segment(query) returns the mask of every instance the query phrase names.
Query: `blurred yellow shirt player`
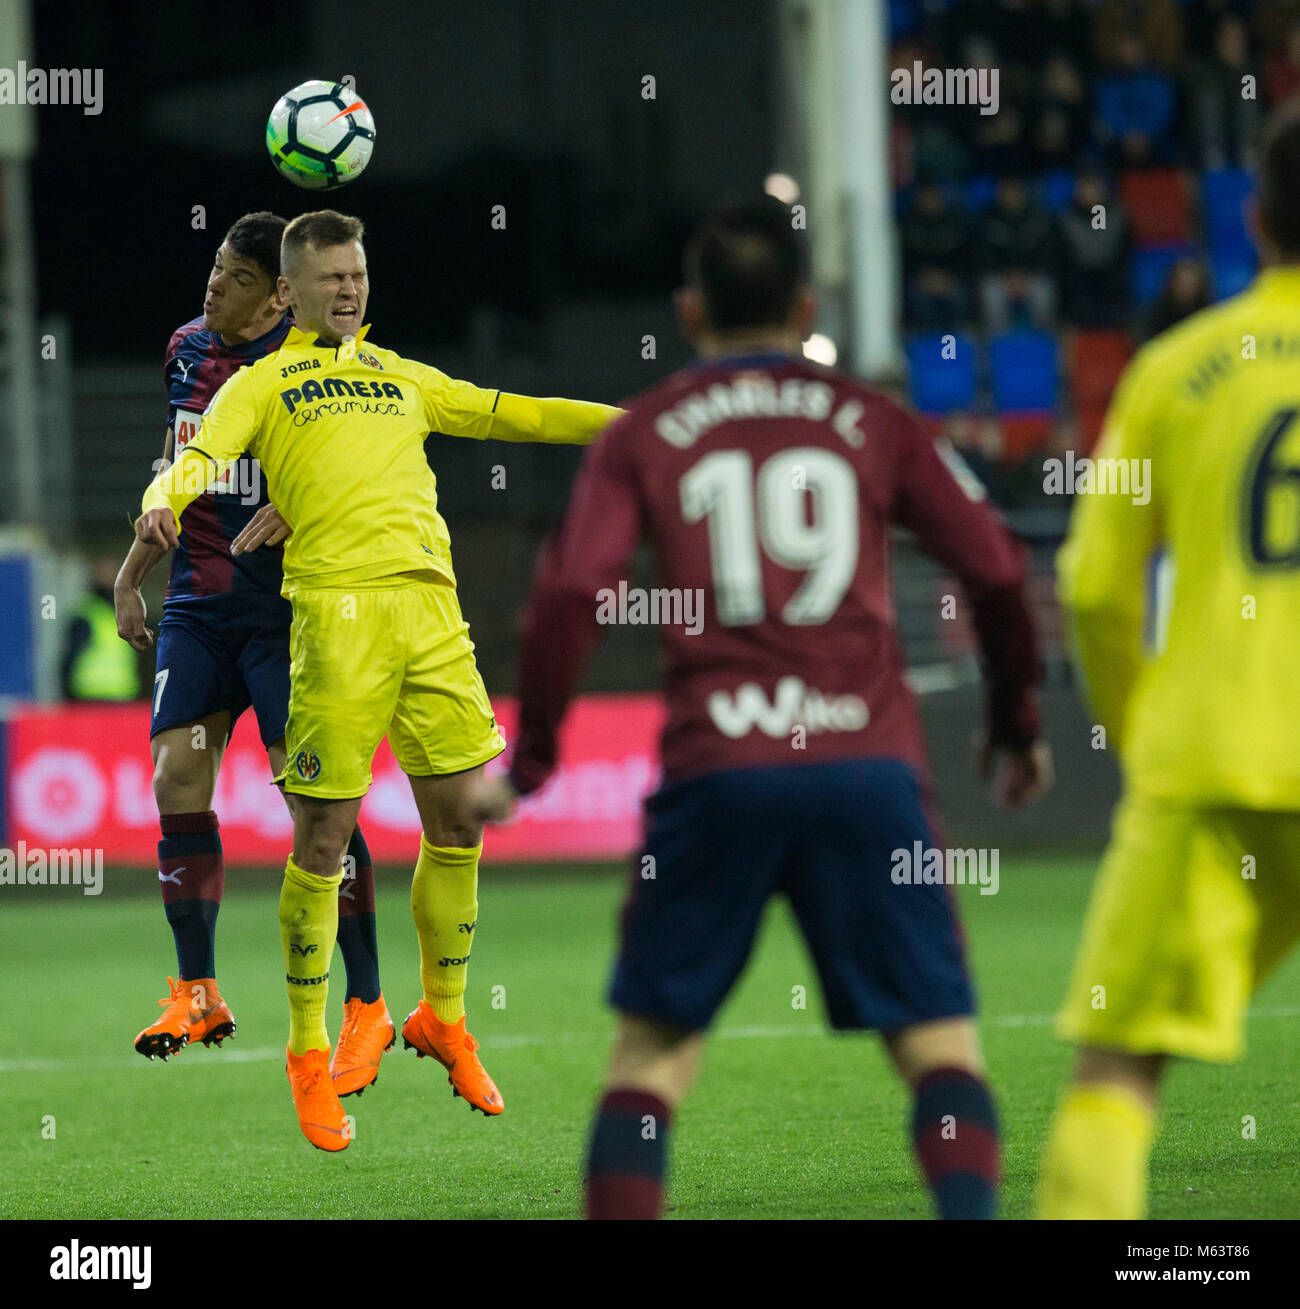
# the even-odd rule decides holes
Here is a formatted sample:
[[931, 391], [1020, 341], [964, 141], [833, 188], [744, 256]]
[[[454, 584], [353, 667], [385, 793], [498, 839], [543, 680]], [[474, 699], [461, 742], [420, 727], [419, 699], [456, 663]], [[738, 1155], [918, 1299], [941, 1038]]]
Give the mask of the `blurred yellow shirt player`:
[[1149, 504], [1116, 492], [1079, 494], [1059, 567], [1060, 589], [1095, 718], [1122, 764], [1124, 792], [1093, 896], [1058, 1030], [1082, 1048], [1074, 1085], [1060, 1108], [1045, 1159], [1039, 1214], [1046, 1217], [1133, 1217], [1145, 1212], [1146, 1170], [1161, 1075], [1170, 1055], [1228, 1062], [1240, 1056], [1249, 997], [1300, 935], [1300, 345], [1300, 122], [1293, 112], [1271, 124], [1263, 152], [1258, 226], [1265, 267], [1247, 291], [1176, 326], [1140, 351], [1118, 388], [1095, 459], [1129, 461], [1129, 474], [1145, 470]]
[[331, 210], [296, 218], [283, 235], [280, 289], [298, 324], [276, 354], [234, 374], [216, 395], [195, 438], [145, 492], [137, 534], [170, 546], [182, 511], [243, 450], [257, 457], [273, 503], [292, 530], [284, 551], [284, 592], [293, 605], [287, 763], [278, 780], [296, 798], [294, 840], [280, 906], [291, 1020], [288, 1068], [301, 1128], [313, 1145], [333, 1151], [347, 1146], [342, 1110], [328, 1078], [324, 1004], [336, 923], [340, 860], [371, 779], [372, 755], [385, 734], [410, 783], [422, 821], [421, 849], [412, 888], [412, 909], [420, 939], [423, 999], [401, 1029], [408, 1044], [443, 1063], [455, 1092], [488, 1115], [501, 1112], [504, 1100], [478, 1060], [464, 1017], [465, 974], [477, 917], [477, 867], [483, 827], [467, 806], [468, 785], [505, 744], [474, 661], [472, 643], [458, 603], [447, 528], [437, 509], [436, 483], [423, 449], [429, 432], [484, 440], [588, 443], [621, 411], [608, 406], [560, 399], [536, 399], [479, 388], [370, 343], [363, 321], [368, 291], [361, 223]]

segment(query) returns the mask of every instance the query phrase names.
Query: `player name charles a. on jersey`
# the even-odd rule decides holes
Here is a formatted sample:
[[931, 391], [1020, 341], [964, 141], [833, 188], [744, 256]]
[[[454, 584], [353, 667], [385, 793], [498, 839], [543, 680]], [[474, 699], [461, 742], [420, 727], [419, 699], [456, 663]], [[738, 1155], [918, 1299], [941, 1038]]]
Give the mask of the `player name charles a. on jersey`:
[[830, 384], [816, 379], [789, 377], [778, 380], [765, 373], [753, 370], [711, 384], [705, 391], [694, 392], [655, 419], [655, 432], [677, 448], [688, 449], [704, 434], [724, 423], [745, 419], [772, 417], [800, 418], [826, 423], [851, 446], [859, 449], [867, 438], [857, 425], [866, 408], [860, 400], [850, 398], [835, 406], [835, 390]]

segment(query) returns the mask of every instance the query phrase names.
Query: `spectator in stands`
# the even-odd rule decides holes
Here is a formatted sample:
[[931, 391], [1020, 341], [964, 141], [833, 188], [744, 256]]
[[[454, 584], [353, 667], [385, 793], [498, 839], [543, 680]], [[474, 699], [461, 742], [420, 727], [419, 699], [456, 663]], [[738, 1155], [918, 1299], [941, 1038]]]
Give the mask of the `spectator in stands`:
[[1173, 155], [1172, 133], [1175, 126], [1175, 87], [1173, 78], [1150, 62], [1143, 40], [1131, 32], [1122, 32], [1115, 41], [1115, 59], [1113, 67], [1097, 80], [1095, 91], [1095, 128], [1097, 139], [1106, 149], [1114, 166], [1129, 167], [1171, 162]]
[[1124, 66], [1126, 58], [1124, 47], [1128, 40], [1137, 38], [1151, 64], [1169, 73], [1177, 72], [1182, 67], [1186, 42], [1181, 6], [1174, 0], [1104, 0], [1096, 8], [1094, 18], [1094, 47], [1099, 63], [1104, 66]]
[[1188, 97], [1194, 133], [1196, 163], [1202, 168], [1251, 167], [1253, 146], [1263, 115], [1259, 90], [1263, 72], [1250, 52], [1247, 25], [1238, 15], [1227, 13], [1221, 16], [1215, 29], [1213, 53], [1196, 61], [1188, 79]]
[[1123, 326], [1128, 317], [1128, 291], [1127, 274], [1130, 234], [1126, 216], [1118, 198], [1110, 193], [1103, 177], [1089, 170], [1077, 176], [1071, 206], [1057, 219], [1065, 261], [1061, 281], [1064, 319], [1079, 328], [1101, 328]]
[[1090, 31], [1091, 19], [1084, 0], [1042, 0], [1042, 49], [1050, 53], [1066, 55], [1085, 78], [1090, 71]]
[[1287, 30], [1282, 46], [1269, 57], [1266, 67], [1266, 89], [1268, 102], [1271, 108], [1275, 108], [1300, 91], [1300, 21], [1294, 21]]
[[984, 326], [994, 336], [1015, 327], [1031, 326], [1050, 331], [1055, 315], [1055, 289], [1051, 275], [1058, 250], [1052, 217], [1031, 197], [1023, 183], [1015, 178], [1003, 178], [998, 185], [994, 206], [987, 215], [980, 234], [980, 294]]
[[1226, 15], [1233, 15], [1248, 23], [1256, 6], [1253, 0], [1184, 0], [1182, 8], [1189, 57], [1193, 59], [1206, 59], [1214, 53], [1219, 22]]
[[975, 38], [967, 43], [964, 67], [997, 69], [999, 76], [999, 107], [996, 113], [988, 115], [966, 111], [962, 119], [975, 160], [976, 170], [1002, 176], [1024, 173], [1033, 168], [1031, 131], [1035, 77], [1028, 65], [1003, 62], [993, 44], [981, 38]]
[[1088, 146], [1090, 118], [1087, 94], [1080, 71], [1073, 60], [1065, 53], [1055, 53], [1048, 58], [1044, 67], [1033, 131], [1033, 141], [1039, 167], [1046, 170], [1071, 168]]
[[1160, 295], [1147, 313], [1141, 332], [1142, 341], [1148, 341], [1209, 304], [1211, 299], [1209, 276], [1204, 264], [1195, 258], [1179, 259], [1170, 270]]
[[952, 203], [936, 183], [921, 184], [900, 227], [906, 290], [905, 309], [910, 327], [921, 332], [955, 331], [969, 319], [970, 307], [966, 279], [969, 272], [971, 240], [967, 216]]
[[136, 652], [118, 634], [113, 595], [117, 571], [117, 560], [101, 556], [93, 565], [90, 588], [82, 598], [66, 638], [61, 668], [61, 683], [64, 697], [69, 700], [108, 702], [135, 700], [141, 695], [141, 682]]

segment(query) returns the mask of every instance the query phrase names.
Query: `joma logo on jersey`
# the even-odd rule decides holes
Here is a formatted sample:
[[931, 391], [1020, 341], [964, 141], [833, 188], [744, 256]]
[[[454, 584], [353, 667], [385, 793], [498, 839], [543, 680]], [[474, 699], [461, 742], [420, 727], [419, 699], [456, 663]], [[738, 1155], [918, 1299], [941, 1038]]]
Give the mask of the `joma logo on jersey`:
[[281, 369], [281, 376], [286, 377], [292, 374], [313, 369], [320, 369], [321, 361], [318, 356], [293, 363]]
[[796, 675], [779, 679], [771, 700], [762, 688], [754, 683], [741, 684], [733, 694], [721, 690], [710, 694], [707, 704], [709, 714], [718, 730], [729, 739], [740, 739], [756, 729], [773, 738], [785, 738], [799, 725], [810, 733], [858, 731], [865, 727], [870, 716], [866, 703], [856, 695], [829, 696], [808, 687]]
[[301, 388], [291, 388], [280, 392], [280, 396], [290, 414], [295, 413], [298, 405], [334, 397], [403, 399], [403, 394], [395, 383], [375, 381], [350, 381], [329, 377], [320, 382], [313, 379], [305, 382]]
[[317, 780], [321, 773], [322, 769], [321, 761], [315, 752], [307, 750], [301, 750], [295, 757], [295, 770], [300, 778], [304, 781], [311, 782]]

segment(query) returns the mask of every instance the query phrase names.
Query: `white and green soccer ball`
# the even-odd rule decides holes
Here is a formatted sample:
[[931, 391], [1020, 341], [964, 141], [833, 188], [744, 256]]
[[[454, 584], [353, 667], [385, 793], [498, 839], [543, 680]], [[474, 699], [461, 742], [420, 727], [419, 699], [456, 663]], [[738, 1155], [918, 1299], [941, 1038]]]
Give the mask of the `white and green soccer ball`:
[[344, 83], [310, 80], [292, 89], [279, 99], [270, 113], [266, 131], [267, 148], [278, 171], [293, 184], [308, 189], [333, 189], [356, 179], [369, 163], [375, 138], [375, 122], [365, 102]]

